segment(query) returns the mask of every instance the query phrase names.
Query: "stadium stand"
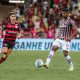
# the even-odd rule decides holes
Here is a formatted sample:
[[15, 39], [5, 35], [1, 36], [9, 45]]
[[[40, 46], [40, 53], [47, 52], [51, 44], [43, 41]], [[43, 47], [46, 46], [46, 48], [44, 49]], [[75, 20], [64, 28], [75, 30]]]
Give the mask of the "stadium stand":
[[60, 15], [63, 9], [68, 9], [69, 16], [76, 21], [78, 28], [78, 35], [77, 33], [76, 38], [80, 38], [80, 6], [78, 6], [79, 4], [78, 0], [74, 1], [76, 0], [65, 0], [65, 3], [64, 0], [26, 0], [24, 4], [20, 5], [19, 4], [16, 8], [16, 5], [7, 5], [2, 7], [1, 5], [0, 7], [0, 11], [1, 9], [0, 16], [0, 20], [1, 22], [4, 18], [2, 17], [7, 17], [7, 15], [8, 15], [10, 11], [15, 11], [18, 18], [18, 20], [21, 24], [23, 29], [24, 29], [23, 37], [21, 38], [25, 37], [26, 38], [55, 38], [57, 36], [58, 30], [58, 24], [60, 19]]

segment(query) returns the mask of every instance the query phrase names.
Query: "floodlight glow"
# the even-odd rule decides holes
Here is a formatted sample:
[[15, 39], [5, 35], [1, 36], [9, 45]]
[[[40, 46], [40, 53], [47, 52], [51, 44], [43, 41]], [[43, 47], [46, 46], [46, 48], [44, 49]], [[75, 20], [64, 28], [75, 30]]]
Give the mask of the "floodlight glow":
[[24, 3], [26, 1], [22, 0], [9, 0], [9, 3]]

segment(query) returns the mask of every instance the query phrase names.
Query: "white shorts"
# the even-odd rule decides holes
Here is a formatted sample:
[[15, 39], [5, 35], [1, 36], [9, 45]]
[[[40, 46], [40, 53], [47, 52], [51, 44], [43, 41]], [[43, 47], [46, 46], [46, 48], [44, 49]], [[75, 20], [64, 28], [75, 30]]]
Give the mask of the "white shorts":
[[64, 41], [66, 40], [57, 39], [53, 42], [53, 46], [58, 46], [58, 47], [63, 49], [61, 50], [64, 50], [69, 51], [70, 49], [70, 42]]

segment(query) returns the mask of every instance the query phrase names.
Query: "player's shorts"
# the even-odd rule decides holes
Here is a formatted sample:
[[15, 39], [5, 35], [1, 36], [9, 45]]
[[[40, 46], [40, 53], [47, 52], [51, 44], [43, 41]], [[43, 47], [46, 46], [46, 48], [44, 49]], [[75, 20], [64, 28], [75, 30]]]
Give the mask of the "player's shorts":
[[13, 49], [13, 48], [15, 44], [16, 43], [13, 44], [9, 42], [3, 42], [2, 48], [3, 47], [7, 47], [9, 49]]
[[64, 40], [58, 39], [58, 38], [53, 42], [53, 46], [58, 46], [58, 47], [63, 49], [61, 50], [64, 50], [69, 51], [70, 49], [70, 42], [68, 42]]

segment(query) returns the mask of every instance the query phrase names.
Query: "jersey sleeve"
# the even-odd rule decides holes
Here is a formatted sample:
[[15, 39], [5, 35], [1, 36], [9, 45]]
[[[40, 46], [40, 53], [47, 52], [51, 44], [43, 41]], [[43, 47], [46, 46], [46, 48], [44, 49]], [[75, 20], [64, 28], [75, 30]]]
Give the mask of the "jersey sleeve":
[[6, 28], [6, 25], [4, 23], [2, 26], [2, 30], [3, 32]]
[[77, 25], [75, 21], [73, 19], [72, 22], [72, 27], [73, 29], [77, 28]]

